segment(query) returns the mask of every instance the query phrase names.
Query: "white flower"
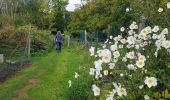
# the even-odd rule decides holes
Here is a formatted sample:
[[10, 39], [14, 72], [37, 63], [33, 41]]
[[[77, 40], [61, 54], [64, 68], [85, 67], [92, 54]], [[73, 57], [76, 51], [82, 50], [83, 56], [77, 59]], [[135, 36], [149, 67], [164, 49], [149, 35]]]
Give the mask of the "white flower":
[[141, 47], [139, 45], [135, 45], [135, 49], [139, 49]]
[[122, 47], [123, 49], [123, 45], [119, 45], [120, 50]]
[[71, 80], [70, 79], [68, 82], [69, 86], [70, 88], [72, 84]]
[[118, 58], [120, 55], [119, 51], [115, 51], [114, 53], [113, 51], [114, 58]]
[[122, 39], [119, 41], [123, 44], [127, 43], [126, 42], [126, 39]]
[[93, 86], [92, 84], [92, 89], [94, 93], [94, 96], [99, 96], [100, 94], [100, 88], [98, 87], [94, 84]]
[[157, 32], [159, 31], [159, 26], [156, 26], [151, 30], [156, 33]]
[[106, 77], [108, 74], [108, 70], [104, 70], [103, 72]]
[[128, 64], [127, 67], [129, 70], [135, 70], [137, 68], [132, 64]]
[[153, 85], [154, 87], [157, 86], [157, 79], [154, 77], [146, 77], [145, 81], [144, 82], [150, 89]]
[[110, 63], [109, 66], [110, 69], [114, 69], [115, 65], [115, 63]]
[[122, 73], [120, 73], [120, 76], [123, 77], [125, 75]]
[[103, 48], [106, 48], [106, 45], [103, 45]]
[[127, 61], [127, 58], [125, 57], [123, 57], [122, 61], [125, 62]]
[[111, 51], [107, 49], [105, 49], [102, 51], [103, 53], [102, 61], [105, 63], [109, 63], [111, 60]]
[[139, 89], [141, 89], [145, 86], [143, 85], [141, 85], [140, 84]]
[[103, 50], [98, 50], [97, 53], [99, 57], [102, 57], [103, 55]]
[[110, 39], [113, 39], [113, 36], [110, 36]]
[[121, 87], [120, 85], [118, 89], [117, 87], [117, 90], [118, 96], [122, 97], [123, 95], [126, 96], [127, 96], [127, 94], [126, 89]]
[[132, 36], [128, 36], [130, 37], [127, 37], [127, 41], [125, 41], [131, 45], [136, 43], [135, 42], [136, 38]]
[[130, 31], [129, 29], [128, 34], [131, 35], [135, 34], [135, 31], [131, 30]]
[[124, 26], [123, 28], [122, 26], [120, 29], [121, 32], [124, 32], [125, 30]]
[[90, 56], [93, 56], [95, 52], [95, 47], [91, 47], [89, 50], [91, 54]]
[[116, 51], [118, 49], [116, 44], [112, 45], [111, 45], [110, 49], [112, 50], [110, 51]]
[[129, 12], [131, 9], [130, 8], [126, 8], [126, 12]]
[[113, 92], [109, 92], [111, 93], [107, 96], [106, 100], [115, 100], [113, 98], [115, 93]]
[[126, 57], [130, 59], [134, 59], [135, 58], [135, 54], [133, 50], [132, 52], [127, 53], [126, 56]]
[[161, 34], [165, 34], [163, 35], [168, 34], [168, 29], [166, 28], [162, 30], [164, 31], [161, 32]]
[[166, 49], [170, 48], [170, 41], [163, 41], [162, 43], [162, 47], [166, 48]]
[[150, 100], [150, 97], [147, 95], [145, 95], [144, 98], [146, 100]]
[[90, 75], [94, 75], [95, 71], [95, 69], [94, 68], [90, 68], [90, 72], [89, 73]]
[[139, 59], [136, 63], [137, 67], [139, 68], [143, 68], [145, 65], [144, 61], [139, 61]]
[[141, 61], [146, 61], [146, 59], [144, 55], [139, 54], [138, 56], [138, 60]]
[[136, 29], [138, 29], [138, 27], [136, 23], [137, 22], [133, 22], [129, 27], [131, 30]]
[[157, 51], [154, 53], [155, 57], [159, 56], [158, 55], [158, 52]]
[[75, 73], [75, 78], [78, 78], [79, 76], [79, 75], [76, 71]]
[[170, 9], [170, 2], [167, 3], [167, 8]]
[[152, 37], [152, 39], [157, 39], [158, 35], [157, 34], [153, 34]]
[[159, 8], [158, 11], [159, 12], [161, 13], [163, 10], [163, 8]]
[[99, 60], [94, 62], [96, 70], [99, 71], [103, 70], [102, 69], [102, 62], [103, 61]]

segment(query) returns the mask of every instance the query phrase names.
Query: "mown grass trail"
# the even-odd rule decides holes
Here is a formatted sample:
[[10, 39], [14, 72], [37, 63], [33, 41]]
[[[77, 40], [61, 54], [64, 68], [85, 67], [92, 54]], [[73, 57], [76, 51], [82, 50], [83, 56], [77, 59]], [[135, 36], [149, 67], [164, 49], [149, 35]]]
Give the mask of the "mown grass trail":
[[85, 57], [82, 53], [82, 55], [78, 54], [77, 53], [74, 49], [71, 49], [65, 48], [62, 52], [61, 54], [58, 54], [54, 51], [50, 53], [46, 56], [36, 57], [32, 58], [33, 62], [33, 64], [27, 68], [18, 73], [14, 76], [5, 82], [1, 84], [0, 85], [0, 100], [65, 100], [66, 93], [66, 89], [68, 89], [68, 80], [74, 77], [74, 72], [78, 69], [80, 65], [79, 64], [84, 62]]

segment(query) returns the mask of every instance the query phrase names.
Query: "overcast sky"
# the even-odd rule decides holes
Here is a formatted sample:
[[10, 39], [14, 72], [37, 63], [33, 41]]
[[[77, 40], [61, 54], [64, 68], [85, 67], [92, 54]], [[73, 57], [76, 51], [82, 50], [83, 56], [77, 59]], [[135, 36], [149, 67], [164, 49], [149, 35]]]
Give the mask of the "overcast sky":
[[69, 11], [74, 11], [75, 7], [75, 4], [80, 4], [80, 0], [69, 0], [69, 4], [66, 9]]

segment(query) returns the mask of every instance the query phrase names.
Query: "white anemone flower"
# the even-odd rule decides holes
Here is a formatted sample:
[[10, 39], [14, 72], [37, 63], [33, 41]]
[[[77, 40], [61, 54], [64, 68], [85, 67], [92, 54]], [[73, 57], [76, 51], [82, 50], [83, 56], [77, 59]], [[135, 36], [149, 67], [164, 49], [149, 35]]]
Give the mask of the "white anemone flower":
[[76, 71], [75, 73], [75, 78], [78, 78], [79, 76], [79, 75]]
[[146, 61], [146, 57], [143, 55], [139, 54], [138, 56], [138, 60], [141, 61]]
[[135, 31], [131, 30], [130, 31], [129, 29], [128, 34], [131, 35], [135, 34]]
[[150, 97], [147, 95], [145, 95], [144, 98], [146, 100], [150, 100]]
[[70, 80], [68, 82], [70, 88], [72, 84], [72, 81]]
[[163, 12], [163, 8], [159, 8], [158, 11], [159, 12], [161, 12], [159, 13]]
[[104, 70], [103, 72], [106, 77], [108, 74], [108, 70]]
[[157, 86], [157, 79], [154, 77], [146, 77], [145, 81], [144, 82], [149, 88]]
[[168, 41], [163, 41], [162, 43], [162, 47], [166, 48], [166, 49], [170, 48], [170, 41], [166, 40]]
[[145, 86], [143, 85], [141, 85], [140, 84], [139, 89], [141, 89]]
[[153, 34], [152, 37], [152, 39], [157, 39], [158, 35], [157, 34]]
[[159, 31], [159, 26], [153, 26], [155, 27], [151, 30], [154, 32], [155, 32], [155, 33]]
[[170, 9], [170, 2], [167, 3], [167, 8]]
[[100, 96], [100, 88], [98, 87], [94, 84], [92, 86], [93, 93], [94, 91], [94, 96]]
[[123, 45], [119, 45], [120, 50], [122, 47], [123, 49]]
[[135, 44], [136, 38], [132, 36], [128, 36], [130, 37], [127, 37], [127, 41], [126, 42], [131, 45], [134, 44]]
[[120, 29], [121, 32], [124, 32], [125, 30], [124, 26], [123, 28], [122, 26]]
[[109, 63], [111, 60], [112, 54], [111, 56], [111, 51], [107, 49], [105, 49], [102, 51], [103, 53], [102, 61], [105, 63]]
[[119, 51], [115, 51], [114, 53], [113, 51], [114, 58], [116, 58], [120, 57], [120, 55]]
[[129, 12], [131, 9], [130, 8], [126, 8], [126, 12]]
[[114, 92], [108, 92], [111, 93], [107, 96], [106, 100], [115, 100], [113, 98], [115, 94]]
[[132, 22], [132, 23], [129, 27], [131, 30], [138, 29], [138, 27], [136, 23], [137, 22]]
[[94, 62], [96, 70], [99, 71], [103, 70], [102, 69], [102, 62], [99, 58], [99, 60]]
[[123, 44], [127, 43], [126, 42], [126, 39], [122, 39], [119, 41]]
[[103, 53], [103, 51], [102, 50], [98, 50], [97, 53], [99, 57], [102, 57]]
[[123, 57], [122, 61], [125, 62], [127, 61], [127, 58], [125, 57]]
[[143, 68], [145, 66], [145, 62], [143, 61], [138, 61], [140, 60], [136, 61], [136, 66], [139, 68]]
[[120, 76], [123, 77], [125, 75], [122, 73], [120, 73]]
[[91, 54], [90, 56], [93, 56], [95, 52], [95, 47], [91, 47], [89, 50]]
[[121, 87], [120, 85], [117, 89], [118, 96], [122, 97], [123, 96], [127, 96], [127, 94], [126, 89]]
[[90, 68], [90, 72], [89, 73], [90, 75], [94, 75], [95, 71], [95, 69], [94, 68]]
[[115, 63], [110, 63], [109, 66], [110, 69], [114, 69], [115, 65]]
[[135, 58], [135, 54], [133, 50], [132, 52], [127, 53], [126, 56], [126, 57], [130, 59], [134, 59]]
[[110, 46], [111, 51], [116, 51], [118, 48], [116, 44]]
[[136, 70], [136, 67], [132, 64], [128, 64], [127, 67], [129, 70]]
[[168, 34], [168, 28], [166, 28], [162, 30], [161, 34]]
[[110, 39], [113, 39], [113, 36], [111, 34]]

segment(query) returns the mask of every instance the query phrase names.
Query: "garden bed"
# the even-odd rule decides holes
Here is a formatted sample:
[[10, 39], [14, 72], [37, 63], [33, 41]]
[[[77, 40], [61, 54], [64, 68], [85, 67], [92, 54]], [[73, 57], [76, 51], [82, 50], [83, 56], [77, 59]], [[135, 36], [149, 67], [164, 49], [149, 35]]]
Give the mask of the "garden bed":
[[0, 83], [4, 82], [6, 80], [19, 71], [26, 67], [28, 67], [28, 66], [30, 63], [30, 61], [26, 60], [25, 61], [17, 62], [13, 64], [4, 64], [0, 65]]

